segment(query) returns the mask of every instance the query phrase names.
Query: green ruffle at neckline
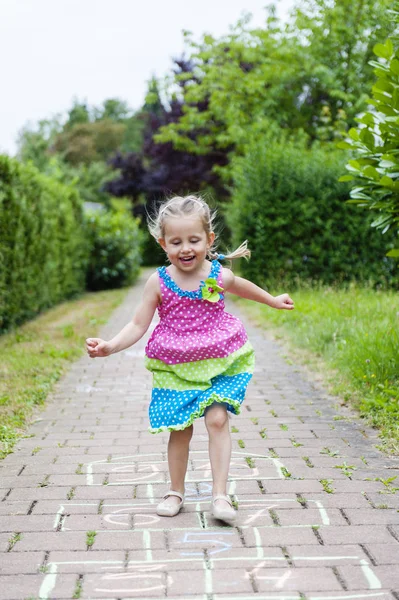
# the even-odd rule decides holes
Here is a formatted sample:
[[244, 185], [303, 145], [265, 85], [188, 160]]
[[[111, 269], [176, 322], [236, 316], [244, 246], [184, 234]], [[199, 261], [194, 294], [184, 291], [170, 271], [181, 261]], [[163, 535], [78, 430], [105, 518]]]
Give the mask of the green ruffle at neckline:
[[166, 431], [179, 431], [185, 429], [193, 424], [194, 420], [202, 416], [206, 408], [215, 402], [223, 403], [227, 403], [233, 407], [237, 416], [241, 411], [241, 403], [237, 400], [220, 396], [219, 394], [213, 393], [209, 398], [200, 402], [199, 407], [195, 412], [191, 414], [190, 418], [184, 423], [178, 425], [170, 426], [162, 426], [158, 428], [153, 428], [149, 427], [148, 430], [149, 432], [154, 434], [159, 433]]

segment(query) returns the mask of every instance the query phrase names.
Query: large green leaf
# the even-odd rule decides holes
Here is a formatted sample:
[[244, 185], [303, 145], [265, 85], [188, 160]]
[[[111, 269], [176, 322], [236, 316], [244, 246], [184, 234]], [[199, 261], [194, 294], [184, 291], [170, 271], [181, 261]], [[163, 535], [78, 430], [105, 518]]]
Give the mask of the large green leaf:
[[381, 58], [388, 59], [390, 59], [394, 51], [392, 42], [389, 38], [385, 43], [385, 44], [378, 43], [374, 46], [373, 50], [376, 55]]
[[390, 68], [392, 72], [396, 75], [399, 75], [399, 60], [395, 58], [391, 61], [390, 66]]

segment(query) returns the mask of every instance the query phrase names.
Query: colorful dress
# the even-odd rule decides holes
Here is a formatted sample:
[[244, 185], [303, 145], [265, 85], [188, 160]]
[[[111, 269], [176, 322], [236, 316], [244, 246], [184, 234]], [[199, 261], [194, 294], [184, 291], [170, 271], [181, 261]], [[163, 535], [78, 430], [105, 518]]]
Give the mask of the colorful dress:
[[[155, 433], [166, 430], [181, 430], [191, 425], [196, 418], [203, 416], [206, 408], [215, 402], [225, 403], [229, 411], [238, 414], [254, 369], [254, 352], [241, 321], [236, 317], [225, 311], [223, 294], [213, 294], [212, 302], [204, 298], [210, 293], [203, 283], [197, 291], [183, 291], [173, 280], [165, 267], [161, 267], [157, 269], [159, 277], [162, 301], [158, 308], [160, 320], [146, 345], [145, 367], [153, 373], [153, 389], [149, 408], [150, 432]], [[213, 260], [209, 276], [222, 288], [222, 268], [218, 260]]]

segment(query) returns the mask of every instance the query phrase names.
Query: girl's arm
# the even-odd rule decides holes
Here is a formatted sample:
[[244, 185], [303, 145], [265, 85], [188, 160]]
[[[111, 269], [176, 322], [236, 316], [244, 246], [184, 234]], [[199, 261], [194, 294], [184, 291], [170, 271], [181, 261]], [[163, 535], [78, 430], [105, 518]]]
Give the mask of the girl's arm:
[[161, 300], [158, 276], [155, 272], [148, 280], [144, 289], [142, 300], [131, 321], [113, 338], [109, 341], [105, 341], [99, 338], [88, 338], [86, 341], [86, 348], [88, 353], [91, 358], [100, 357], [104, 357], [123, 350], [131, 346], [141, 339], [150, 325], [156, 309]]
[[294, 303], [288, 294], [283, 294], [275, 297], [253, 283], [243, 278], [235, 276], [231, 269], [223, 268], [223, 282], [224, 290], [228, 291], [243, 298], [249, 299], [261, 303], [266, 304], [274, 308], [292, 310], [294, 307]]

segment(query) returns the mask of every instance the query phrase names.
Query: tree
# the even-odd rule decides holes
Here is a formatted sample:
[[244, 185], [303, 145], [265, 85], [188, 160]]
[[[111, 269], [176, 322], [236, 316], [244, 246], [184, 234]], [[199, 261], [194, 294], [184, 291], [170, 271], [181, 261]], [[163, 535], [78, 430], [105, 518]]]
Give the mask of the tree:
[[80, 103], [75, 97], [73, 107], [68, 111], [68, 119], [64, 126], [64, 130], [70, 129], [79, 124], [85, 124], [90, 122], [90, 114], [89, 109], [86, 102]]
[[[349, 132], [349, 140], [338, 145], [342, 148], [353, 149], [355, 158], [349, 161], [346, 167], [350, 174], [341, 177], [340, 181], [354, 181], [355, 185], [350, 194], [351, 198], [349, 202], [380, 213], [371, 225], [385, 232], [392, 227], [399, 233], [399, 42], [398, 37], [387, 38], [386, 43], [377, 43], [373, 48], [378, 60], [369, 61], [377, 78], [372, 89], [372, 98], [369, 103], [375, 108], [356, 119], [361, 124], [358, 129], [352, 128]], [[399, 2], [396, 1], [389, 12], [394, 22], [399, 23]], [[388, 251], [388, 256], [399, 257], [399, 248]]]
[[174, 83], [183, 95], [184, 109], [180, 119], [162, 128], [156, 138], [157, 142], [171, 142], [176, 149], [183, 150], [199, 155], [207, 154], [213, 148], [228, 151], [242, 152], [251, 129], [267, 128], [267, 122], [275, 121], [282, 127], [299, 127], [303, 125], [296, 104], [304, 85], [305, 72], [302, 58], [296, 49], [297, 41], [290, 39], [282, 39], [281, 32], [274, 17], [270, 14], [265, 29], [248, 31], [246, 19], [239, 22], [232, 33], [218, 40], [206, 34], [200, 43], [196, 43], [190, 35], [186, 33], [186, 41], [189, 49], [188, 70], [181, 70], [175, 74]]
[[391, 0], [319, 0], [302, 0], [293, 11], [288, 33], [296, 37], [301, 42], [310, 77], [305, 89], [302, 99], [303, 104], [313, 108], [311, 117], [314, 127], [323, 129], [323, 115], [328, 114], [330, 125], [340, 119], [340, 112], [344, 110], [348, 125], [353, 126], [356, 115], [366, 107], [368, 87], [372, 79], [372, 68], [368, 63], [373, 55], [373, 47], [378, 39], [384, 39], [392, 30], [392, 23], [387, 12]]
[[63, 131], [57, 137], [53, 146], [53, 150], [61, 155], [63, 160], [72, 165], [87, 164], [101, 160], [105, 161], [120, 148], [123, 138], [125, 130], [125, 125], [108, 119], [93, 122], [81, 123], [77, 123], [71, 127], [65, 127]]
[[355, 0], [350, 3], [346, 0], [306, 0], [294, 14], [289, 26], [283, 27], [270, 11], [263, 29], [249, 29], [248, 20], [241, 20], [231, 32], [218, 40], [207, 34], [198, 44], [186, 33], [191, 72], [178, 72], [169, 88], [172, 92], [178, 85], [183, 96], [184, 110], [179, 120], [162, 127], [155, 140], [159, 142], [171, 142], [175, 148], [200, 155], [207, 154], [211, 148], [230, 149], [230, 156], [244, 154], [248, 140], [262, 137], [269, 130], [271, 121], [283, 129], [298, 130], [303, 129], [314, 139], [330, 140], [335, 137], [337, 127], [346, 131], [346, 120], [352, 121], [358, 111], [366, 105], [366, 85], [370, 72], [361, 70], [370, 45], [379, 31], [388, 31], [390, 26], [384, 11], [389, 0]]
[[93, 109], [94, 120], [109, 120], [120, 123], [126, 121], [129, 117], [132, 111], [126, 102], [121, 100], [117, 98], [111, 98], [104, 101], [102, 107]]
[[[183, 115], [183, 103], [176, 98], [171, 100], [169, 107], [164, 107], [160, 100], [159, 92], [152, 81], [149, 89], [150, 93], [147, 97], [145, 105], [147, 111], [142, 111], [144, 121], [143, 142], [142, 152], [124, 154], [118, 153], [110, 161], [112, 168], [120, 170], [120, 176], [105, 185], [105, 189], [113, 195], [118, 197], [125, 196], [131, 198], [136, 205], [144, 199], [150, 206], [166, 195], [172, 193], [182, 193], [202, 190], [208, 187], [219, 187], [222, 194], [222, 189], [217, 175], [211, 171], [215, 164], [226, 164], [226, 156], [224, 152], [216, 150], [206, 155], [200, 156], [174, 148], [171, 143], [158, 143], [154, 137], [161, 127], [170, 123], [175, 122]], [[182, 62], [177, 68], [184, 68]], [[151, 108], [155, 108], [155, 112], [151, 112]]]
[[36, 127], [27, 124], [19, 133], [17, 145], [17, 157], [20, 161], [25, 162], [31, 161], [40, 171], [44, 171], [51, 156], [51, 148], [57, 136], [62, 130], [61, 118], [59, 115], [49, 119], [44, 119], [39, 121]]

